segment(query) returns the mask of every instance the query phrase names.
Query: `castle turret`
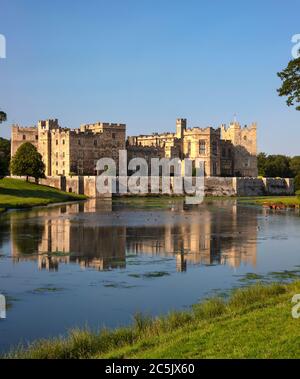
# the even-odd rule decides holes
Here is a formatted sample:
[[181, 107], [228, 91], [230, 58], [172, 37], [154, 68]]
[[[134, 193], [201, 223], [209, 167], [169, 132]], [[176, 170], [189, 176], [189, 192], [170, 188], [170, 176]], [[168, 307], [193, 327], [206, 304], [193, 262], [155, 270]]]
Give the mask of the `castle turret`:
[[257, 176], [257, 132], [257, 123], [252, 123], [251, 125], [242, 127], [237, 121], [230, 123], [228, 128], [224, 125], [221, 126], [221, 138], [226, 141], [230, 141], [234, 147], [234, 176], [248, 176], [253, 177]]
[[185, 119], [177, 119], [176, 122], [176, 136], [179, 140], [180, 139], [183, 137], [183, 133], [187, 126], [187, 120]]

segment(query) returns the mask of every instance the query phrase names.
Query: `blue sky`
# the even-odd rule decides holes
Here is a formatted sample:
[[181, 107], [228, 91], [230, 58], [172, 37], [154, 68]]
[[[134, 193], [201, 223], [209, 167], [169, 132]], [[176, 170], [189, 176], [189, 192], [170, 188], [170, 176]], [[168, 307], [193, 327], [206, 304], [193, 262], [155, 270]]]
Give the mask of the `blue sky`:
[[149, 133], [153, 131], [173, 131], [177, 117], [186, 117], [190, 126], [216, 126], [232, 121], [235, 113], [241, 125], [257, 121], [259, 129], [259, 150], [271, 153], [300, 154], [299, 144], [300, 134], [300, 112], [286, 106], [284, 99], [277, 96], [276, 89], [281, 83], [275, 74], [291, 60], [292, 36], [300, 33], [300, 2], [292, 0], [237, 1], [203, 0], [0, 0], [0, 34], [5, 35], [7, 42], [7, 59], [0, 59], [0, 107], [8, 113], [9, 121], [0, 125], [0, 135], [7, 137], [10, 133], [10, 125], [15, 122], [25, 125], [35, 124], [39, 119], [59, 118], [61, 125], [72, 128], [86, 122], [103, 121], [127, 123], [127, 134]]

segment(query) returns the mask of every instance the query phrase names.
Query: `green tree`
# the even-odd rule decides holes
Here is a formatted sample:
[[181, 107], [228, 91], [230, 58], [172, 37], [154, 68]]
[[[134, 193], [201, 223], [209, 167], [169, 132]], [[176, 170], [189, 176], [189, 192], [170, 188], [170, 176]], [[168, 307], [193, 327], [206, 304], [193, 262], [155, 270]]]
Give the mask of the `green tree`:
[[4, 156], [2, 152], [0, 152], [0, 179], [1, 179], [5, 176], [5, 172], [4, 165], [5, 167], [4, 160]]
[[290, 166], [290, 167], [292, 171], [294, 176], [300, 175], [300, 156], [295, 156], [291, 159]]
[[7, 120], [7, 114], [5, 112], [1, 111], [0, 112], [0, 123], [1, 123]]
[[10, 152], [10, 141], [6, 139], [0, 137], [0, 178], [9, 174]]
[[20, 176], [26, 176], [26, 180], [28, 181], [28, 177], [32, 177], [36, 179], [36, 182], [40, 178], [45, 178], [45, 166], [42, 160], [42, 156], [38, 152], [36, 148], [30, 143], [26, 142], [20, 146], [15, 155], [12, 159], [11, 164], [11, 170], [12, 174]]
[[[1, 149], [2, 139], [1, 137], [0, 140], [0, 179], [4, 177], [7, 173], [8, 169], [7, 164], [8, 163], [9, 165], [9, 159], [7, 163], [7, 158], [6, 152]], [[1, 111], [0, 112], [0, 123], [1, 123], [7, 120], [7, 115], [5, 112]]]
[[266, 162], [267, 160], [267, 156], [266, 154], [262, 152], [263, 153], [259, 153], [257, 157], [258, 173], [259, 176], [266, 176], [265, 169]]
[[291, 170], [292, 171], [295, 178], [295, 188], [296, 190], [300, 190], [300, 156], [294, 156], [291, 160], [290, 166]]
[[266, 160], [264, 170], [265, 168], [265, 176], [268, 177], [284, 177], [288, 178], [289, 177], [293, 177], [293, 174], [291, 169], [290, 168], [290, 161], [291, 161], [290, 157], [289, 157], [282, 155], [269, 155]]
[[296, 105], [296, 110], [300, 111], [300, 57], [290, 61], [287, 67], [282, 71], [277, 74], [282, 81], [282, 86], [277, 90], [280, 97], [281, 96], [287, 96], [287, 102], [286, 100], [288, 106], [292, 106]]

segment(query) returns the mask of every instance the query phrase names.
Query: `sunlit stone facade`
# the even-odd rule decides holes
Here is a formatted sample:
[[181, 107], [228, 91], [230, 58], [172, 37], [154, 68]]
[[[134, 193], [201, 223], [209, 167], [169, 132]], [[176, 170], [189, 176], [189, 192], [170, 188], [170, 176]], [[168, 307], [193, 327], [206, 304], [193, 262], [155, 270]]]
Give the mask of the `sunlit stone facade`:
[[222, 176], [257, 177], [257, 149], [256, 124], [242, 127], [236, 122], [231, 123], [227, 128], [224, 124], [219, 128], [215, 129], [211, 127], [203, 128], [196, 127], [187, 128], [187, 119], [176, 119], [176, 133], [168, 133], [134, 136], [127, 138], [127, 147], [129, 158], [140, 157], [144, 154], [147, 158], [151, 157], [151, 148], [153, 157], [180, 158], [180, 159], [189, 158], [193, 160], [199, 158], [205, 162], [205, 176]]

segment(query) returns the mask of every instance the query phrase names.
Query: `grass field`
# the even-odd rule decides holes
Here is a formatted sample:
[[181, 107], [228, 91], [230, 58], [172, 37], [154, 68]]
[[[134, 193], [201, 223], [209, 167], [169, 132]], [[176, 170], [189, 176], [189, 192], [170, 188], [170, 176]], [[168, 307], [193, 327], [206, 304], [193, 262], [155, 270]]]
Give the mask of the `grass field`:
[[98, 333], [94, 333], [87, 330], [72, 330], [67, 338], [40, 341], [26, 347], [20, 347], [6, 356], [6, 358], [35, 358], [40, 359], [57, 358], [64, 359], [79, 358], [300, 358], [300, 319], [294, 319], [291, 314], [292, 305], [291, 300], [294, 295], [300, 292], [300, 280], [289, 284], [275, 284], [265, 285], [259, 284], [235, 291], [227, 301], [219, 298], [214, 298], [194, 306], [192, 310], [184, 312], [175, 312], [163, 317], [152, 319], [136, 314], [133, 326], [114, 330], [103, 330]]
[[47, 205], [52, 203], [56, 203], [70, 201], [82, 200], [86, 198], [85, 196], [68, 193], [60, 191], [54, 188], [38, 185], [21, 180], [8, 178], [0, 179], [0, 212], [7, 209], [13, 209], [26, 208], [41, 205]]

